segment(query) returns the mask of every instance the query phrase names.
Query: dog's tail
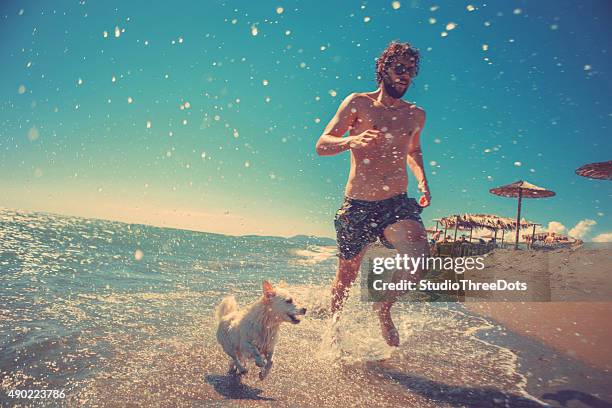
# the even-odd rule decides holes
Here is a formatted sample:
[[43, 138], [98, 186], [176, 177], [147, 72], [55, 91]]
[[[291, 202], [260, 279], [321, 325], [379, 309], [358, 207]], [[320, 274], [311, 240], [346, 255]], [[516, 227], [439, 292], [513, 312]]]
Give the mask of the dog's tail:
[[223, 299], [216, 309], [215, 315], [218, 322], [226, 315], [234, 311], [238, 310], [238, 304], [233, 296], [228, 296]]

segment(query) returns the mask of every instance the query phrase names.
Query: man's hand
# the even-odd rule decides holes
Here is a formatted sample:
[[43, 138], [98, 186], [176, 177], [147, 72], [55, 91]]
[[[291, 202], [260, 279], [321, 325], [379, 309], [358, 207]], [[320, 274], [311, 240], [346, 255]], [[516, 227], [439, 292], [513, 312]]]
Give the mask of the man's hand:
[[381, 143], [384, 139], [381, 131], [376, 129], [371, 129], [363, 132], [358, 135], [352, 137], [352, 139], [349, 145], [351, 149], [367, 149], [377, 145]]
[[419, 205], [422, 207], [426, 207], [430, 205], [431, 201], [431, 195], [428, 187], [426, 183], [423, 183], [419, 185], [419, 190], [424, 194], [420, 197], [419, 201]]

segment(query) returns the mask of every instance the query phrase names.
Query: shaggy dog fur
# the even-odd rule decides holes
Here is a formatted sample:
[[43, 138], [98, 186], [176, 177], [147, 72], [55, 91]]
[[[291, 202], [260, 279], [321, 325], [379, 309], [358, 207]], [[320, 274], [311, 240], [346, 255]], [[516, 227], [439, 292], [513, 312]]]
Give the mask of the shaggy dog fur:
[[268, 281], [263, 282], [263, 295], [258, 301], [247, 307], [239, 310], [237, 302], [233, 296], [226, 297], [217, 307], [216, 316], [218, 322], [217, 339], [225, 352], [231, 357], [229, 374], [241, 376], [247, 372], [246, 359], [254, 359], [256, 365], [261, 368], [259, 377], [262, 381], [269, 372], [272, 366], [272, 358], [280, 324], [286, 322], [297, 324], [301, 321], [297, 317], [306, 313], [306, 309], [297, 307], [287, 292], [281, 289], [275, 289]]

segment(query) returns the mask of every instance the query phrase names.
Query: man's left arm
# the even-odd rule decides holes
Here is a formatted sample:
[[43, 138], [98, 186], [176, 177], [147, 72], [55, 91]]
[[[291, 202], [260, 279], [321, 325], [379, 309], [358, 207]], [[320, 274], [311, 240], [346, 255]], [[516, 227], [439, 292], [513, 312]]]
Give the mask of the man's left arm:
[[413, 134], [410, 138], [407, 154], [407, 164], [417, 180], [418, 186], [418, 190], [424, 194], [419, 201], [420, 205], [427, 207], [430, 203], [431, 197], [427, 180], [424, 169], [423, 158], [420, 141], [421, 132], [425, 124], [425, 112], [419, 109], [419, 116], [417, 121], [418, 125], [413, 131]]

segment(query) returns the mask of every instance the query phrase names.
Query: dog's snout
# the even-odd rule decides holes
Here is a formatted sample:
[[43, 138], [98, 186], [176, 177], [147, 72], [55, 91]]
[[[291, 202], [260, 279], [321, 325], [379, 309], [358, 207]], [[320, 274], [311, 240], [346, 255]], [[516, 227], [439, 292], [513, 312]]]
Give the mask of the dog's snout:
[[306, 314], [306, 310], [308, 309], [305, 308], [301, 308], [303, 309], [300, 309], [299, 313], [300, 311], [300, 313], [305, 315]]

